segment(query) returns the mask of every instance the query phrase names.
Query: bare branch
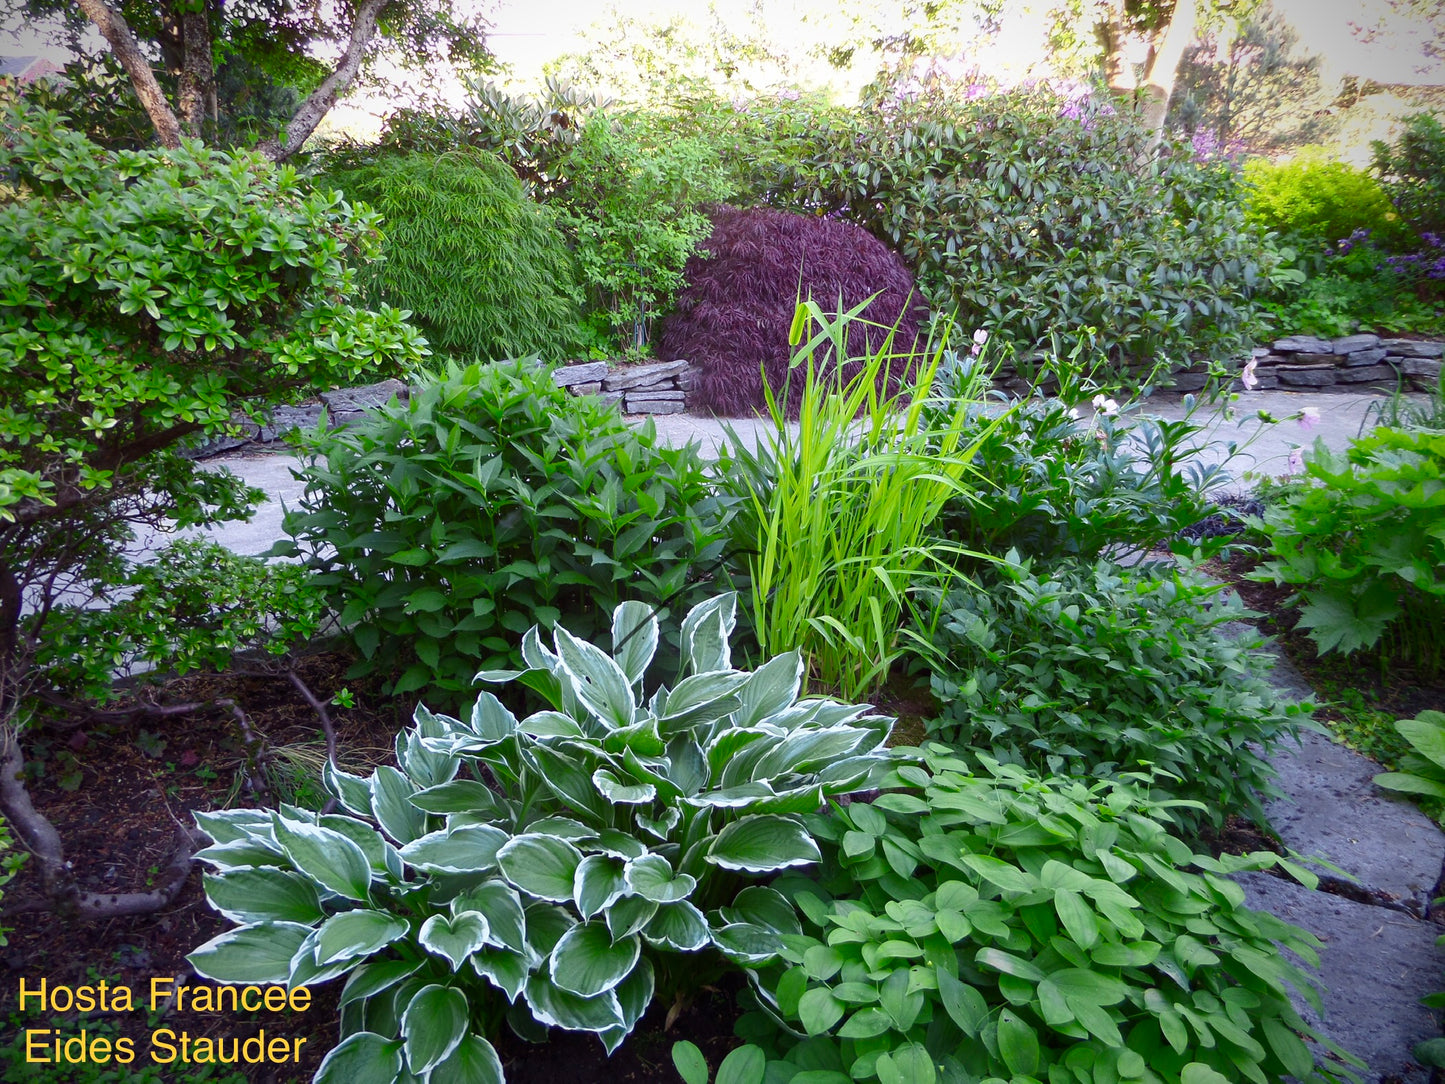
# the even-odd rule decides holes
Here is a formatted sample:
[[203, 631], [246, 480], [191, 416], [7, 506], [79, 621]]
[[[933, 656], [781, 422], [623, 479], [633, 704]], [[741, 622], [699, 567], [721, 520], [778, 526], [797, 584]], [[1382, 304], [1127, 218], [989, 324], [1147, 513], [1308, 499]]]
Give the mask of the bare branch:
[[295, 670], [292, 668], [287, 670], [287, 676], [293, 685], [317, 714], [320, 720], [325, 738], [328, 760], [334, 769], [336, 766], [336, 750], [337, 742], [335, 728], [325, 703], [318, 699]]
[[138, 97], [156, 131], [159, 142], [167, 148], [179, 148], [182, 134], [181, 128], [130, 28], [120, 13], [103, 0], [77, 0], [79, 6], [106, 39], [112, 51], [130, 77]]
[[357, 9], [347, 47], [336, 67], [301, 105], [287, 127], [284, 140], [267, 140], [257, 149], [274, 161], [283, 161], [299, 150], [323, 118], [354, 80], [361, 67], [367, 47], [375, 33], [377, 18], [390, 0], [363, 0]]

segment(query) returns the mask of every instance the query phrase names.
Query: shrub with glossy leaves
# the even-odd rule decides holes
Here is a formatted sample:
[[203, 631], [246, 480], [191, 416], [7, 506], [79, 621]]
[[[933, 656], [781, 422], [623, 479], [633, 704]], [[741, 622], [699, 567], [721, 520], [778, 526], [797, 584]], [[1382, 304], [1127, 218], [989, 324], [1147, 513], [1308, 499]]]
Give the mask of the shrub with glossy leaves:
[[[398, 696], [425, 687], [451, 707], [462, 701], [476, 670], [519, 664], [515, 639], [535, 621], [549, 629], [560, 621], [585, 637], [604, 636], [612, 607], [630, 597], [677, 613], [710, 592], [703, 576], [715, 566], [724, 548], [725, 503], [713, 494], [697, 447], [670, 448], [659, 441], [651, 425], [631, 428], [612, 405], [559, 390], [546, 368], [521, 361], [450, 369], [419, 387], [405, 404], [393, 402], [356, 427], [306, 437], [306, 447], [319, 458], [301, 471], [306, 493], [284, 523], [294, 542], [278, 545], [278, 552], [302, 556], [324, 586], [362, 657], [354, 673], [380, 673]], [[675, 636], [675, 618], [664, 625]]]
[[755, 881], [820, 858], [803, 819], [831, 796], [871, 784], [890, 757], [882, 748], [892, 722], [862, 706], [799, 697], [803, 663], [795, 651], [747, 673], [731, 667], [734, 595], [701, 602], [682, 620], [680, 657], [665, 669], [681, 678], [669, 688], [647, 682], [660, 628], [645, 604], [627, 601], [612, 615], [612, 655], [558, 628], [548, 649], [535, 626], [522, 640], [526, 671], [479, 675], [490, 681], [516, 680], [542, 694], [550, 706], [519, 721], [492, 693], [482, 693], [466, 721], [418, 709], [415, 726], [397, 737], [397, 762], [363, 778], [328, 767], [324, 777], [345, 812], [315, 816], [296, 810], [230, 810], [196, 817], [216, 842], [197, 856], [217, 870], [204, 881], [211, 904], [241, 925], [196, 950], [189, 959], [201, 974], [225, 982], [319, 983], [349, 974], [341, 999], [341, 1040], [317, 1073], [318, 1084], [345, 1081], [364, 1057], [373, 1079], [501, 1080], [501, 1067], [488, 1039], [505, 1020], [521, 1037], [541, 1041], [550, 1026], [596, 1034], [610, 1054], [628, 1035], [659, 989], [673, 995], [709, 973], [704, 951], [752, 967], [773, 959], [802, 927], [781, 894]]
[[949, 739], [1048, 771], [1098, 776], [1140, 771], [1155, 771], [1154, 788], [1162, 795], [1197, 800], [1203, 813], [1192, 810], [1179, 814], [1190, 828], [1204, 819], [1219, 827], [1230, 813], [1242, 812], [1265, 824], [1261, 797], [1274, 794], [1273, 771], [1264, 754], [1307, 720], [1307, 708], [1285, 703], [1263, 678], [1256, 634], [1231, 636], [1223, 627], [1244, 615], [1237, 598], [1193, 572], [1157, 568], [1127, 569], [1102, 560], [1089, 564], [1068, 560], [1038, 569], [1012, 555], [997, 566], [1000, 580], [991, 590], [961, 589], [948, 596], [934, 642], [949, 663], [935, 671], [932, 688], [945, 708], [930, 728]]
[[1244, 221], [1237, 179], [1226, 165], [1197, 161], [1187, 147], [1168, 144], [1156, 152], [1150, 131], [1108, 104], [1068, 99], [1042, 88], [976, 96], [948, 87], [911, 96], [874, 98], [850, 113], [820, 112], [814, 124], [791, 126], [786, 146], [768, 160], [774, 172], [764, 196], [771, 205], [837, 215], [863, 226], [903, 256], [936, 309], [956, 311], [962, 327], [986, 327], [1024, 352], [1047, 347], [1051, 335], [1089, 333], [1116, 366], [1229, 358], [1250, 339], [1254, 292], [1268, 271], [1261, 232]]
[[[711, 233], [685, 268], [686, 285], [664, 327], [658, 351], [663, 358], [686, 358], [698, 368], [692, 400], [704, 409], [725, 416], [744, 416], [768, 411], [764, 381], [790, 417], [797, 417], [803, 398], [804, 368], [792, 365], [797, 301], [811, 300], [831, 316], [850, 313], [845, 358], [834, 358], [831, 348], [816, 359], [823, 372], [842, 364], [842, 384], [852, 379], [886, 344], [903, 359], [914, 351], [926, 309], [904, 262], [865, 230], [846, 222], [764, 209], [716, 208]], [[886, 364], [877, 373], [882, 391], [891, 369]], [[891, 372], [895, 391], [902, 366], [901, 361]]]
[[1260, 159], [1250, 161], [1244, 168], [1246, 218], [1251, 222], [1295, 239], [1330, 245], [1365, 229], [1381, 239], [1400, 235], [1399, 217], [1379, 183], [1364, 170], [1355, 169], [1346, 163], [1326, 159], [1321, 152], [1275, 163]]
[[1314, 878], [1271, 852], [1214, 858], [1194, 851], [1169, 833], [1169, 811], [1126, 783], [1039, 778], [1019, 767], [961, 758], [944, 746], [930, 745], [919, 762], [895, 766], [886, 785], [907, 788], [808, 819], [825, 852], [819, 882], [788, 875], [776, 883], [804, 915], [804, 936], [786, 939], [785, 966], [771, 965], [754, 986], [768, 1012], [788, 1025], [771, 1044], [794, 1068], [833, 1073], [816, 1079], [902, 1081], [1006, 1080], [1220, 1084], [1227, 1081], [1339, 1081], [1359, 1078], [1325, 1053], [1344, 1053], [1303, 1020], [1291, 1001], [1291, 987], [1319, 1011], [1321, 1002], [1312, 982], [1284, 949], [1317, 966], [1319, 941], [1304, 930], [1244, 905], [1245, 893], [1229, 874], [1281, 865], [1307, 884]]

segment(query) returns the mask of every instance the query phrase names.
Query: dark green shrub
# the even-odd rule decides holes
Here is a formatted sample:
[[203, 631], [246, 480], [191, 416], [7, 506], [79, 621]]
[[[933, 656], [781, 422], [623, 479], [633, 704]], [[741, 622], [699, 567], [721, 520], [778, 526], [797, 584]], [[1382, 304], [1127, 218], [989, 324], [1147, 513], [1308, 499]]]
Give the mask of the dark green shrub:
[[1406, 118], [1406, 126], [1394, 146], [1378, 141], [1373, 144], [1374, 157], [1373, 167], [1381, 176], [1386, 193], [1408, 225], [1418, 233], [1445, 234], [1445, 127], [1436, 115], [1421, 112]]
[[393, 403], [360, 426], [305, 438], [318, 460], [300, 473], [307, 487], [300, 505], [284, 522], [294, 540], [277, 551], [302, 556], [325, 587], [362, 656], [354, 672], [386, 675], [396, 695], [427, 687], [432, 699], [457, 704], [479, 670], [520, 664], [515, 640], [536, 621], [549, 630], [560, 620], [580, 636], [604, 640], [611, 610], [624, 599], [639, 599], [677, 615], [709, 588], [701, 578], [720, 558], [726, 519], [696, 447], [670, 448], [660, 443], [650, 425], [634, 430], [611, 405], [592, 397], [574, 397], [556, 387], [546, 369], [525, 362], [449, 367], [443, 376], [420, 386], [405, 405]]
[[1170, 812], [1125, 783], [1038, 778], [1022, 769], [979, 757], [979, 766], [943, 746], [930, 745], [919, 762], [898, 765], [886, 785], [908, 788], [807, 819], [824, 852], [818, 882], [787, 874], [776, 883], [803, 915], [803, 937], [785, 939], [787, 968], [770, 966], [755, 984], [760, 1002], [791, 1029], [780, 1032], [758, 1013], [738, 1025], [788, 1059], [786, 1078], [803, 1069], [816, 1081], [1074, 1081], [1097, 1084], [1131, 1081], [1176, 1084], [1357, 1080], [1326, 1053], [1344, 1053], [1303, 1020], [1291, 1002], [1291, 986], [1319, 1011], [1319, 993], [1285, 949], [1317, 966], [1319, 942], [1311, 933], [1244, 906], [1245, 892], [1228, 874], [1281, 865], [1309, 884], [1313, 878], [1271, 853], [1214, 858], [1194, 851], [1169, 833]]
[[1063, 561], [1035, 574], [1029, 563], [1001, 563], [1000, 582], [991, 589], [957, 590], [948, 597], [934, 638], [948, 665], [933, 674], [933, 691], [945, 708], [929, 728], [956, 743], [992, 750], [995, 755], [1052, 772], [1101, 776], [1154, 770], [1157, 793], [1201, 802], [1200, 811], [1180, 812], [1181, 820], [1192, 827], [1202, 818], [1220, 826], [1230, 813], [1242, 812], [1264, 824], [1261, 797], [1275, 794], [1267, 751], [1308, 719], [1307, 707], [1285, 703], [1262, 678], [1256, 634], [1233, 635], [1223, 627], [1244, 614], [1236, 598], [1194, 573]]
[[1320, 442], [1304, 457], [1305, 478], [1265, 511], [1262, 527], [1269, 538], [1270, 559], [1255, 576], [1299, 588], [1300, 622], [1320, 651], [1348, 653], [1376, 647], [1383, 659], [1399, 659], [1432, 674], [1440, 670], [1445, 639], [1445, 540], [1441, 536], [1441, 511], [1445, 499], [1445, 431], [1382, 428], [1355, 440], [1344, 453], [1333, 453]]
[[1354, 234], [1358, 230], [1367, 230], [1379, 240], [1402, 235], [1399, 217], [1379, 183], [1366, 172], [1339, 161], [1329, 161], [1320, 153], [1300, 155], [1286, 162], [1274, 163], [1261, 159], [1252, 160], [1243, 167], [1245, 217], [1251, 223], [1301, 242], [1330, 245]]
[[538, 353], [551, 360], [563, 360], [573, 348], [581, 313], [575, 266], [551, 212], [529, 201], [509, 169], [495, 157], [479, 150], [442, 153], [381, 154], [374, 162], [330, 171], [324, 179], [352, 200], [363, 200], [383, 216], [383, 260], [368, 271], [363, 281], [372, 297], [409, 310], [434, 345], [465, 356], [489, 359]]
[[1021, 90], [973, 98], [956, 93], [872, 101], [851, 114], [823, 113], [770, 162], [776, 172], [765, 194], [768, 203], [811, 212], [837, 213], [865, 227], [908, 260], [935, 309], [956, 309], [963, 327], [986, 327], [1024, 352], [1047, 346], [1051, 334], [1089, 335], [1116, 365], [1228, 358], [1250, 338], [1253, 293], [1266, 270], [1260, 233], [1243, 220], [1236, 175], [1225, 165], [1197, 162], [1184, 146], [1151, 151], [1151, 135], [1127, 115], [1041, 90]]

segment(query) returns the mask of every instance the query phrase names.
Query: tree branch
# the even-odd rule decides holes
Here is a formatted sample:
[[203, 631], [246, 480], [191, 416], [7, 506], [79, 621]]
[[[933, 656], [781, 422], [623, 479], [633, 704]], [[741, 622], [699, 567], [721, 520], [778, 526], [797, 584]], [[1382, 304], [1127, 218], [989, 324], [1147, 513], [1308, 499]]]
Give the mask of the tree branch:
[[260, 152], [275, 161], [283, 161], [299, 150], [340, 96], [352, 83], [360, 69], [367, 48], [375, 33], [378, 16], [390, 0], [363, 0], [357, 9], [348, 45], [336, 67], [301, 105], [289, 124], [283, 140], [266, 140], [259, 147]]
[[168, 148], [179, 148], [182, 134], [181, 128], [131, 30], [121, 14], [104, 0], [77, 0], [79, 7], [96, 26], [107, 41], [112, 51], [130, 77], [138, 97], [153, 125], [161, 145]]

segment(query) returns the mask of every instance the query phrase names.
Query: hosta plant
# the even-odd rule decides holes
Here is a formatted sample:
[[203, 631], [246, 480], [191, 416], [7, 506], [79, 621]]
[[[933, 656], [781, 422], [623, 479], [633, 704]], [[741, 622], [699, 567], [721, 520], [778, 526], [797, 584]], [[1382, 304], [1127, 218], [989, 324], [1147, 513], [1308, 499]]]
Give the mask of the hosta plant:
[[797, 652], [777, 657], [750, 673], [731, 668], [729, 643], [736, 598], [728, 594], [694, 606], [681, 625], [681, 680], [649, 692], [643, 680], [658, 645], [659, 627], [648, 606], [628, 601], [614, 611], [611, 655], [559, 628], [549, 649], [535, 627], [523, 639], [526, 670], [478, 675], [493, 681], [516, 680], [541, 693], [552, 706], [519, 720], [492, 693], [482, 693], [466, 721], [418, 709], [415, 725], [396, 739], [397, 762], [364, 778], [328, 768], [325, 777], [343, 812], [314, 816], [290, 807], [200, 814], [197, 820], [216, 842], [199, 855], [215, 869], [204, 882], [211, 904], [240, 924], [191, 954], [197, 971], [218, 981], [311, 984], [349, 975], [341, 1000], [342, 1041], [323, 1062], [317, 1081], [344, 1081], [361, 1061], [380, 1063], [396, 1079], [496, 1080], [501, 1070], [487, 1039], [504, 1019], [523, 1037], [539, 1040], [550, 1026], [596, 1033], [610, 1053], [626, 1037], [654, 997], [706, 972], [700, 952], [754, 966], [770, 960], [800, 928], [793, 907], [773, 888], [748, 883], [820, 858], [803, 818], [831, 796], [869, 784], [888, 756], [882, 750], [891, 722], [861, 706], [798, 697], [803, 675]]
[[982, 756], [975, 762], [932, 744], [917, 761], [897, 763], [884, 785], [901, 789], [808, 819], [825, 855], [818, 881], [790, 875], [776, 882], [803, 914], [804, 936], [787, 938], [782, 960], [754, 973], [762, 1014], [741, 1020], [738, 1028], [802, 1070], [836, 1074], [809, 1078], [820, 1081], [1045, 1081], [1209, 1084], [1350, 1079], [1348, 1068], [1323, 1056], [1339, 1050], [1307, 1025], [1291, 1002], [1291, 987], [1319, 1010], [1319, 994], [1285, 949], [1314, 964], [1319, 941], [1305, 931], [1244, 905], [1244, 890], [1229, 874], [1280, 865], [1307, 882], [1311, 876], [1271, 852], [1244, 856], [1198, 854], [1168, 831], [1168, 810], [1125, 781], [1050, 780]]

